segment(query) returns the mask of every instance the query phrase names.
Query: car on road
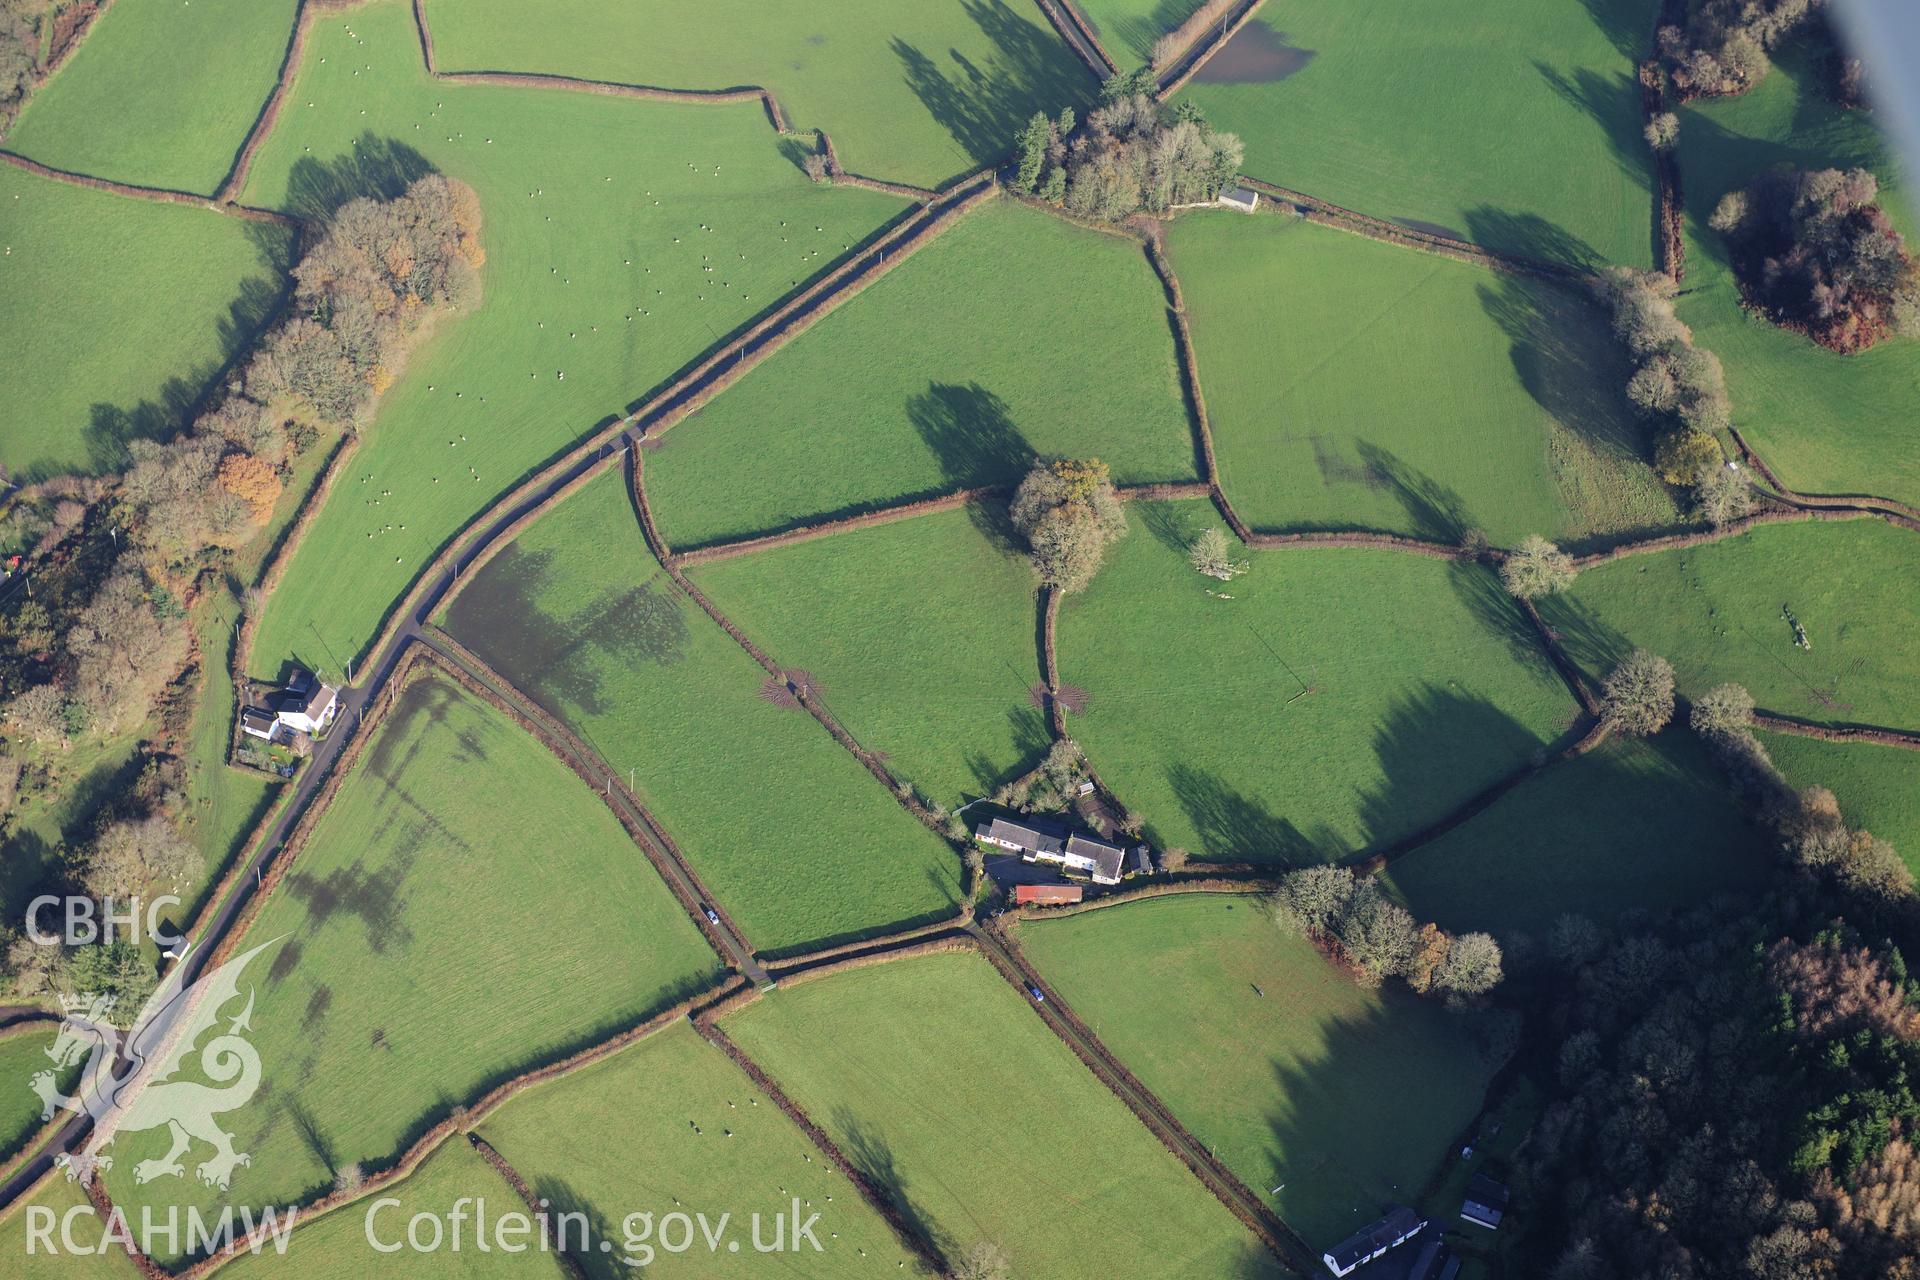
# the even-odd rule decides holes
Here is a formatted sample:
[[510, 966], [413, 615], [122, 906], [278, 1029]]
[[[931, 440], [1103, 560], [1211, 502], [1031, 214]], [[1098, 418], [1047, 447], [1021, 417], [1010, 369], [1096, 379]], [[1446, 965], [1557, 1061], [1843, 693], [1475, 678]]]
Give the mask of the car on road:
[[709, 905], [702, 903], [701, 909], [709, 923], [716, 926], [720, 925], [720, 920], [715, 910]]
[[1029, 985], [1027, 989], [1032, 999], [1037, 1003], [1044, 1003], [1045, 999], [1044, 995], [1040, 988], [1036, 985]]

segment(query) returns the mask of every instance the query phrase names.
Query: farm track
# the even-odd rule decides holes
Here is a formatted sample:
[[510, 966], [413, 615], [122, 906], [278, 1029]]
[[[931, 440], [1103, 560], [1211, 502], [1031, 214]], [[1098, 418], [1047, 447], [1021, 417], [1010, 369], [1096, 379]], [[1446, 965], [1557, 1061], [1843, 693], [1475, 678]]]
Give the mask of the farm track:
[[1098, 56], [1099, 61], [1106, 69], [1095, 73], [1103, 80], [1118, 71], [1119, 64], [1102, 42], [1094, 25], [1081, 8], [1078, 0], [1044, 0], [1042, 8], [1056, 7]]
[[1062, 39], [1098, 81], [1104, 81], [1117, 72], [1117, 65], [1101, 44], [1084, 17], [1068, 0], [1035, 0], [1038, 6]]

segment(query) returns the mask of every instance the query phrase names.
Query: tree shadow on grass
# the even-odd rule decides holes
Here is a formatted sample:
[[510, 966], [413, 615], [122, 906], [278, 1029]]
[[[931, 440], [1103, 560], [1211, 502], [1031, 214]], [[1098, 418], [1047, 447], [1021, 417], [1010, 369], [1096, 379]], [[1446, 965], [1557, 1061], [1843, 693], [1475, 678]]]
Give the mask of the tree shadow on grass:
[[1653, 157], [1644, 137], [1644, 120], [1640, 106], [1643, 93], [1630, 67], [1607, 73], [1584, 67], [1576, 68], [1571, 77], [1542, 61], [1535, 60], [1534, 69], [1561, 99], [1587, 113], [1604, 132], [1613, 155], [1622, 168], [1635, 175], [1651, 189], [1653, 182]]
[[1578, 295], [1570, 288], [1501, 275], [1476, 289], [1481, 308], [1509, 339], [1511, 363], [1524, 388], [1545, 413], [1597, 449], [1634, 460], [1644, 460], [1646, 432], [1634, 416], [1623, 392], [1631, 369], [1596, 303]]
[[[279, 226], [248, 223], [245, 231], [259, 254], [259, 266], [270, 274], [243, 278], [225, 313], [213, 322], [219, 359], [199, 364], [187, 372], [167, 378], [153, 395], [126, 407], [99, 401], [90, 406], [88, 423], [81, 431], [90, 472], [110, 472], [125, 468], [131, 443], [138, 439], [165, 440], [187, 426], [211, 404], [233, 370], [242, 364], [263, 331], [280, 316], [291, 295], [292, 235]], [[18, 478], [25, 483], [57, 474], [64, 469], [45, 462], [22, 470]]]
[[941, 1230], [924, 1208], [912, 1199], [908, 1177], [901, 1171], [887, 1139], [867, 1128], [850, 1107], [835, 1107], [832, 1124], [844, 1135], [840, 1145], [848, 1161], [890, 1204], [910, 1228], [932, 1243], [937, 1254], [951, 1257], [956, 1243]]
[[1544, 753], [1545, 745], [1536, 733], [1484, 697], [1453, 686], [1428, 682], [1393, 701], [1374, 730], [1374, 749], [1382, 782], [1361, 792], [1357, 805], [1369, 850], [1389, 846], [1448, 814], [1472, 795]]
[[1456, 562], [1448, 566], [1448, 582], [1456, 596], [1491, 638], [1498, 642], [1512, 660], [1537, 672], [1552, 676], [1554, 671], [1541, 637], [1518, 603], [1505, 588], [1493, 568], [1478, 562]]
[[[546, 1204], [551, 1243], [547, 1247], [570, 1257], [592, 1280], [630, 1280], [635, 1271], [620, 1260], [621, 1243], [624, 1237], [614, 1220], [562, 1176], [543, 1174], [531, 1179], [531, 1187], [537, 1200]], [[602, 1241], [611, 1242], [612, 1248], [604, 1251], [599, 1248]]]
[[905, 407], [908, 420], [934, 457], [947, 488], [956, 489], [1017, 482], [1030, 469], [1037, 455], [1008, 413], [1005, 401], [976, 382], [965, 385], [930, 383], [927, 392], [910, 396]]
[[1651, 34], [1644, 5], [1633, 0], [1582, 0], [1594, 22], [1622, 57], [1635, 62], [1651, 51]]
[[[1236, 790], [1216, 773], [1178, 762], [1167, 769], [1168, 781], [1199, 837], [1203, 854], [1210, 860], [1289, 865], [1317, 864], [1338, 851], [1336, 842], [1323, 832], [1318, 839], [1307, 836], [1290, 820], [1269, 811], [1263, 803]], [[1165, 843], [1150, 831], [1149, 837], [1156, 845]]]
[[327, 162], [304, 156], [293, 164], [289, 177], [284, 210], [303, 221], [325, 223], [341, 206], [362, 196], [391, 201], [404, 193], [411, 183], [436, 170], [423, 154], [403, 142], [366, 131], [357, 138], [349, 151]]
[[1596, 269], [1603, 264], [1601, 255], [1587, 242], [1558, 224], [1536, 214], [1515, 212], [1486, 206], [1478, 206], [1465, 212], [1467, 234], [1473, 243], [1498, 251], [1542, 261], [1568, 264], [1586, 269]]
[[896, 37], [890, 43], [899, 60], [907, 84], [974, 166], [1002, 160], [1022, 123], [1035, 111], [1055, 112], [1061, 104], [1084, 105], [1090, 87], [1085, 70], [1053, 32], [1001, 0], [961, 0], [962, 8], [992, 43], [993, 52], [984, 68], [951, 47], [946, 54], [951, 71], [915, 45]]
[[1407, 463], [1392, 452], [1366, 441], [1357, 441], [1356, 448], [1363, 468], [1374, 487], [1385, 487], [1405, 511], [1412, 531], [1416, 536], [1436, 542], [1458, 544], [1471, 527], [1464, 500], [1452, 487]]
[[[1224, 528], [1223, 521], [1196, 517], [1197, 508], [1163, 501], [1136, 501], [1128, 505], [1129, 517], [1137, 517], [1139, 523], [1159, 544], [1185, 558], [1193, 542], [1205, 527]], [[1218, 516], [1209, 506], [1207, 516]]]
[[[1380, 1000], [1369, 1000], [1309, 1029], [1293, 1028], [1293, 1042], [1315, 1045], [1313, 1052], [1293, 1060], [1271, 1059], [1274, 1089], [1266, 1108], [1268, 1164], [1260, 1190], [1283, 1186], [1276, 1209], [1317, 1254], [1379, 1216], [1393, 1203], [1416, 1203], [1446, 1156], [1452, 1140], [1469, 1126], [1495, 1068], [1483, 1059], [1472, 1079], [1462, 1079], [1469, 1062], [1458, 1056], [1428, 1054], [1419, 1034], [1424, 1014], [1404, 992], [1387, 989]], [[1391, 1061], [1417, 1061], [1450, 1074], [1452, 1087], [1380, 1089], [1382, 1066]], [[1420, 1076], [1408, 1069], [1403, 1077], [1410, 1086]]]

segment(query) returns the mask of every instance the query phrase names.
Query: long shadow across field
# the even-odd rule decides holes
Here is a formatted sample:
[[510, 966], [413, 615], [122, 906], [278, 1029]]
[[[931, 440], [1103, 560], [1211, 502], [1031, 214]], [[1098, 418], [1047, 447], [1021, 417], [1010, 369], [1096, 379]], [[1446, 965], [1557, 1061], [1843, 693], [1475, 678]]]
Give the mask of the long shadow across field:
[[1062, 105], [1082, 106], [1086, 99], [1086, 74], [1064, 43], [1011, 8], [1004, 0], [960, 0], [969, 18], [986, 34], [996, 51], [987, 67], [978, 65], [949, 48], [950, 72], [925, 51], [896, 37], [890, 46], [899, 59], [906, 82], [972, 165], [999, 162], [1014, 133], [1036, 109], [1051, 113]]

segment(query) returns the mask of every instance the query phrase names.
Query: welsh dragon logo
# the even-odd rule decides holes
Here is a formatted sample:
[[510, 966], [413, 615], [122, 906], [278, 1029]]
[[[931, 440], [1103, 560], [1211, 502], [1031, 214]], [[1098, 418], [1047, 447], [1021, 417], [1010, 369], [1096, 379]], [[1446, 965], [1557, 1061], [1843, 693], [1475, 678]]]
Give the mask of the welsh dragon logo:
[[[184, 1174], [183, 1160], [197, 1141], [212, 1147], [212, 1154], [195, 1169], [201, 1182], [225, 1190], [236, 1167], [250, 1164], [250, 1156], [234, 1148], [234, 1136], [221, 1129], [215, 1117], [248, 1103], [262, 1082], [259, 1054], [242, 1033], [249, 1031], [255, 996], [249, 987], [244, 1008], [198, 1051], [198, 1068], [213, 1084], [174, 1079], [207, 1031], [218, 1028], [222, 1008], [239, 997], [241, 975], [253, 957], [280, 941], [276, 938], [231, 959], [189, 986], [180, 986], [181, 963], [144, 1006], [125, 1036], [107, 1021], [114, 998], [94, 996], [62, 997], [65, 1015], [54, 1044], [45, 1051], [55, 1065], [34, 1075], [29, 1084], [43, 1102], [42, 1120], [50, 1120], [57, 1109], [88, 1114], [95, 1126], [80, 1154], [63, 1153], [56, 1159], [70, 1179], [90, 1181], [95, 1171], [111, 1170], [114, 1158], [104, 1150], [119, 1132], [169, 1128], [172, 1145], [164, 1156], [140, 1161], [135, 1167], [136, 1182]], [[57, 1078], [85, 1058], [76, 1093], [60, 1093]]]

